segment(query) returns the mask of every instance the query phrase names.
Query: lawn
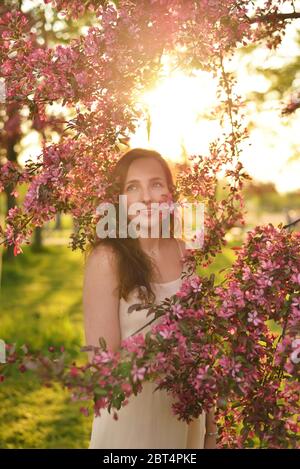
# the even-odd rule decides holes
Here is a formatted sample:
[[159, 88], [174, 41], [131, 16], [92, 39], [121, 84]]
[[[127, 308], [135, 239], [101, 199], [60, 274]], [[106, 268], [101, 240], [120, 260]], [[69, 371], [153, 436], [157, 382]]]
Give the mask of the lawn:
[[[74, 355], [74, 359], [78, 358], [80, 348], [84, 341], [81, 300], [82, 290], [83, 255], [79, 252], [74, 252], [66, 246], [49, 246], [41, 253], [33, 253], [30, 248], [24, 248], [24, 254], [17, 256], [12, 264], [3, 263], [1, 297], [1, 312], [0, 335], [6, 342], [15, 342], [19, 345], [26, 343], [36, 349], [47, 350], [49, 345], [63, 346]], [[30, 372], [23, 374], [18, 373], [9, 377], [1, 384], [0, 391], [1, 406], [0, 411], [0, 448], [88, 448], [91, 417], [84, 417], [78, 409], [83, 403], [71, 402], [69, 391], [63, 389], [57, 383], [51, 388], [42, 386]]]

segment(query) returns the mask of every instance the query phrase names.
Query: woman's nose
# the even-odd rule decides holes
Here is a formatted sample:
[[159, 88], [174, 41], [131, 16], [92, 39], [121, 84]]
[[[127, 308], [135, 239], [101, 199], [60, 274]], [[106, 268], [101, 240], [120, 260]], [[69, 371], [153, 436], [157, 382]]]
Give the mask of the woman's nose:
[[141, 196], [142, 200], [142, 201], [144, 204], [148, 204], [151, 203], [151, 195], [148, 189], [143, 189], [142, 192]]

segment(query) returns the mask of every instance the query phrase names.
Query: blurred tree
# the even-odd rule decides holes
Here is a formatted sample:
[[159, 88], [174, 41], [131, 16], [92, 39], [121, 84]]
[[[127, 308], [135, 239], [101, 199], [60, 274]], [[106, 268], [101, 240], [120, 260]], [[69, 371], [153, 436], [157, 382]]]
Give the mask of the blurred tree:
[[[64, 117], [56, 112], [54, 119], [46, 115], [50, 112], [44, 109], [38, 109], [34, 106], [30, 109], [22, 107], [16, 103], [5, 105], [4, 101], [4, 105], [0, 106], [0, 166], [8, 160], [19, 165], [18, 157], [21, 147], [21, 142], [23, 137], [33, 131], [38, 131], [41, 144], [41, 148], [47, 140], [52, 138], [53, 132], [59, 135], [63, 129], [62, 125]], [[16, 7], [26, 15], [29, 20], [30, 31], [37, 34], [36, 47], [42, 48], [59, 44], [68, 44], [73, 38], [77, 37], [78, 33], [83, 27], [87, 28], [96, 23], [96, 19], [92, 13], [87, 13], [79, 19], [74, 20], [70, 18], [66, 19], [50, 6], [46, 4], [41, 0], [34, 1], [30, 0], [2, 0], [0, 4], [0, 16]], [[12, 185], [5, 187], [6, 201], [5, 216], [10, 209], [17, 205], [16, 195], [12, 190]], [[39, 250], [42, 245], [42, 227], [36, 227], [33, 237], [33, 247]], [[13, 246], [9, 246], [5, 252], [4, 257], [8, 260], [14, 259]], [[28, 124], [28, 115], [30, 120], [30, 127], [23, 128], [22, 124]]]
[[[294, 23], [295, 31], [295, 42], [299, 47], [299, 53], [291, 56], [289, 60], [287, 57], [282, 57], [283, 60], [279, 60], [277, 65], [267, 63], [261, 66], [257, 66], [254, 60], [249, 60], [247, 67], [250, 73], [257, 73], [263, 75], [269, 82], [269, 87], [265, 92], [255, 91], [251, 91], [251, 98], [255, 100], [258, 106], [264, 104], [268, 97], [276, 95], [276, 99], [282, 100], [282, 114], [287, 115], [296, 111], [300, 106], [300, 28], [298, 29]], [[254, 51], [260, 47], [260, 44], [252, 45], [243, 48], [242, 53], [251, 55]]]

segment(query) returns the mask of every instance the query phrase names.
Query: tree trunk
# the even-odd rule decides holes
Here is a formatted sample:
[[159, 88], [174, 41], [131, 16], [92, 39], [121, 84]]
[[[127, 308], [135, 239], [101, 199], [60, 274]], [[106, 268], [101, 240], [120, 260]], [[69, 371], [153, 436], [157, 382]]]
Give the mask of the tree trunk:
[[[7, 138], [7, 159], [10, 161], [17, 162], [17, 155], [14, 149], [14, 147], [18, 139], [18, 137], [14, 136]], [[6, 216], [8, 215], [8, 211], [16, 205], [16, 197], [13, 195], [11, 193], [13, 189], [13, 185], [10, 185], [5, 188], [6, 198]], [[13, 252], [14, 248], [14, 246], [8, 246], [4, 253], [3, 257], [7, 260], [11, 261], [15, 257]]]
[[32, 246], [33, 250], [40, 250], [42, 247], [42, 227], [35, 227], [34, 232], [34, 237], [33, 244]]
[[61, 214], [59, 211], [56, 215], [55, 231], [56, 230], [60, 230], [62, 229], [61, 218]]

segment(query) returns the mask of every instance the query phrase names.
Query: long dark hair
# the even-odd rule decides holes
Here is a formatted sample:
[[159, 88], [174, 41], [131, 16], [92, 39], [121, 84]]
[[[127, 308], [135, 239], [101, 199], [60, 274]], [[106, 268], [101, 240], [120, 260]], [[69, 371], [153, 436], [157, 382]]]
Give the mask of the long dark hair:
[[[119, 298], [123, 298], [127, 300], [129, 295], [132, 290], [137, 289], [139, 298], [143, 301], [149, 302], [153, 302], [155, 298], [154, 292], [151, 287], [151, 281], [153, 281], [153, 266], [151, 258], [141, 249], [138, 240], [130, 237], [124, 238], [118, 238], [119, 216], [119, 204], [116, 198], [123, 192], [125, 182], [130, 165], [136, 160], [142, 158], [150, 158], [156, 160], [162, 167], [165, 175], [168, 187], [174, 202], [177, 200], [176, 186], [174, 185], [172, 172], [167, 162], [157, 151], [140, 148], [136, 148], [126, 151], [120, 158], [115, 165], [111, 175], [111, 184], [107, 190], [107, 194], [115, 199], [114, 204], [116, 212], [116, 222], [117, 238], [99, 238], [96, 233], [94, 238], [88, 247], [87, 252], [89, 253], [98, 245], [103, 244], [112, 246], [117, 256], [119, 279]], [[174, 214], [170, 213], [170, 236], [174, 238]]]

